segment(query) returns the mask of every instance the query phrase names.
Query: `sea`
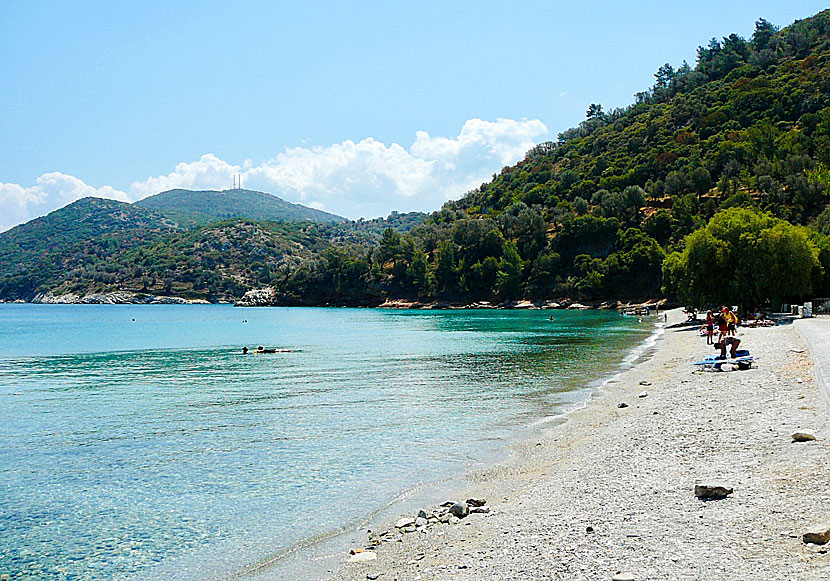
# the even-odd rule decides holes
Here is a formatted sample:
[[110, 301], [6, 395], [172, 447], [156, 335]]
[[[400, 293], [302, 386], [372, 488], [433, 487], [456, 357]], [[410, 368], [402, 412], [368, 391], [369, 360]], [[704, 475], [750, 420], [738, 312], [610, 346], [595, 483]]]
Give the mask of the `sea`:
[[[13, 579], [197, 579], [280, 578], [282, 558], [313, 551], [315, 546], [359, 530], [384, 511], [394, 515], [411, 492], [442, 485], [504, 457], [512, 441], [530, 436], [587, 399], [603, 382], [643, 356], [659, 331], [659, 323], [606, 311], [478, 310], [399, 310], [319, 308], [234, 308], [228, 305], [0, 305], [0, 574]], [[278, 352], [254, 354], [258, 345]], [[322, 573], [308, 569], [310, 579]]]

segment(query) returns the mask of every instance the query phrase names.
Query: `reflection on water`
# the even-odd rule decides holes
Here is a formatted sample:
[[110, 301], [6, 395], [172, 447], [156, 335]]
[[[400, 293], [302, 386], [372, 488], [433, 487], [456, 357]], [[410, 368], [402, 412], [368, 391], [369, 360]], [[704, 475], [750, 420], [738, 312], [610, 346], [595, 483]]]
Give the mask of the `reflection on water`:
[[[117, 307], [0, 305], [0, 462], [4, 472], [0, 492], [0, 573], [35, 578], [103, 578], [138, 576], [173, 563], [184, 578], [216, 577], [366, 515], [406, 488], [487, 460], [515, 431], [577, 399], [588, 381], [612, 372], [626, 350], [646, 336], [646, 329], [615, 314], [557, 312], [552, 323], [547, 313], [493, 311], [403, 312], [337, 309], [248, 309], [243, 312], [222, 306], [131, 306]], [[241, 356], [241, 347], [263, 344], [293, 349], [286, 353]]]

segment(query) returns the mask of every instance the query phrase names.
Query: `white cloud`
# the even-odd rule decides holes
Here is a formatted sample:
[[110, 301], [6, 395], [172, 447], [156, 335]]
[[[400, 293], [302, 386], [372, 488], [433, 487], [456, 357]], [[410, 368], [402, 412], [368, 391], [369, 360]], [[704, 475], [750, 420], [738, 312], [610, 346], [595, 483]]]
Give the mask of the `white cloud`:
[[547, 127], [539, 120], [522, 120], [498, 119], [494, 121], [471, 119], [466, 122], [456, 137], [431, 136], [425, 131], [416, 132], [415, 140], [408, 149], [396, 143], [387, 145], [370, 137], [357, 142], [349, 140], [326, 147], [293, 147], [258, 165], [246, 159], [241, 166], [229, 163], [209, 153], [195, 161], [178, 163], [171, 173], [132, 183], [127, 193], [108, 186], [96, 188], [75, 177], [59, 173], [42, 174], [34, 187], [0, 183], [0, 231], [58, 208], [84, 196], [94, 196], [133, 201], [173, 188], [202, 189], [228, 189], [235, 174], [241, 174], [243, 187], [269, 192], [286, 199], [353, 218], [387, 215], [391, 211], [434, 210], [447, 200], [457, 198], [488, 179], [494, 172], [521, 159], [526, 151], [547, 134]]
[[177, 164], [174, 171], [166, 175], [150, 178], [141, 182], [133, 182], [130, 188], [130, 197], [135, 200], [172, 189], [181, 188], [197, 190], [218, 189], [222, 190], [231, 187], [233, 176], [240, 172], [240, 166], [230, 164], [211, 154], [204, 154], [200, 159], [194, 162], [182, 162]]
[[34, 186], [24, 187], [17, 184], [0, 182], [0, 231], [6, 230], [16, 225], [46, 214], [81, 198], [91, 196], [114, 199], [122, 201], [130, 201], [125, 193], [109, 186], [94, 188], [76, 177], [58, 172], [52, 172], [41, 175]]

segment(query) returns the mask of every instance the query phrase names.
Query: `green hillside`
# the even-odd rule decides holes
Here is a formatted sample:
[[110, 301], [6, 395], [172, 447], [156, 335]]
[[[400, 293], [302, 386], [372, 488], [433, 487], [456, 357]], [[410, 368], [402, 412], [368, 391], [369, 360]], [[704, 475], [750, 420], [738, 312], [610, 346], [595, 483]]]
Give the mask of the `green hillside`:
[[105, 199], [85, 198], [56, 211], [0, 234], [0, 300], [30, 300], [39, 292], [87, 294], [119, 291], [214, 300], [230, 300], [241, 297], [249, 288], [274, 284], [333, 244], [363, 247], [374, 245], [387, 227], [405, 233], [423, 222], [426, 216], [420, 213], [392, 214], [389, 218], [335, 223], [242, 220], [236, 219], [217, 221], [185, 228], [155, 210]]
[[221, 191], [197, 191], [174, 189], [154, 195], [136, 202], [136, 206], [156, 211], [186, 227], [235, 218], [263, 221], [276, 221], [289, 222], [310, 221], [324, 223], [346, 222], [345, 218], [297, 204], [291, 203], [267, 193], [241, 189], [236, 189]]
[[118, 254], [174, 231], [176, 226], [168, 219], [156, 212], [113, 200], [94, 198], [84, 198], [56, 211], [0, 234], [0, 298], [7, 300], [28, 299], [45, 284], [60, 281], [70, 274], [79, 275], [94, 268], [96, 264], [113, 255]]
[[238, 298], [249, 288], [273, 285], [279, 304], [373, 305], [390, 298], [447, 302], [542, 300], [565, 297], [586, 301], [646, 299], [661, 296], [703, 304], [720, 300], [757, 304], [774, 298], [791, 302], [830, 292], [830, 9], [781, 30], [760, 19], [751, 40], [731, 35], [699, 47], [696, 65], [661, 66], [653, 86], [636, 95], [633, 105], [610, 111], [592, 103], [583, 122], [559, 135], [558, 140], [533, 147], [522, 161], [499, 172], [493, 179], [430, 215], [393, 213], [386, 219], [352, 222], [262, 193], [243, 190], [196, 192], [172, 189], [132, 205], [89, 198], [0, 234], [0, 300], [29, 299], [38, 291], [86, 293], [119, 290], [217, 300]]
[[[591, 104], [582, 123], [560, 134], [558, 141], [535, 146], [520, 163], [503, 169], [494, 179], [435, 213], [427, 223], [402, 236], [389, 231], [376, 249], [333, 253], [303, 267], [276, 287], [282, 302], [359, 304], [391, 298], [452, 301], [538, 299], [566, 296], [586, 300], [650, 298], [661, 294], [665, 255], [685, 249], [685, 237], [705, 225], [720, 210], [738, 206], [811, 228], [806, 250], [817, 258], [803, 263], [812, 269], [809, 285], [788, 291], [776, 286], [781, 298], [804, 298], [814, 292], [828, 293], [826, 272], [830, 271], [828, 191], [830, 187], [830, 10], [780, 29], [761, 19], [749, 41], [734, 34], [699, 47], [696, 66], [666, 64], [657, 71], [654, 86], [636, 95], [634, 105], [606, 112], [600, 104]], [[680, 299], [686, 294], [673, 281], [694, 281], [672, 266], [666, 290]], [[737, 289], [736, 270], [711, 272], [726, 287]]]
[[229, 220], [173, 233], [108, 257], [96, 264], [92, 270], [70, 272], [64, 280], [50, 286], [53, 294], [101, 292], [119, 290], [158, 295], [215, 300], [230, 300], [242, 296], [249, 288], [267, 286], [327, 246], [334, 235], [327, 226], [310, 223], [257, 222], [246, 220]]

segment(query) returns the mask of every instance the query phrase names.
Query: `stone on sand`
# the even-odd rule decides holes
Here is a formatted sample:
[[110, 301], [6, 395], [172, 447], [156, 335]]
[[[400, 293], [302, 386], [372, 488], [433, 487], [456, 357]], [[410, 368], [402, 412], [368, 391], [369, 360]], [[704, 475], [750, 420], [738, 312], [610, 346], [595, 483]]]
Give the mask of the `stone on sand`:
[[800, 430], [793, 433], [791, 437], [793, 442], [802, 442], [813, 441], [817, 440], [816, 436], [810, 432], [801, 430]]
[[365, 551], [351, 555], [348, 561], [351, 562], [366, 562], [374, 560], [377, 558], [377, 554], [372, 551]]
[[465, 517], [469, 514], [469, 510], [467, 504], [462, 502], [457, 502], [450, 507], [449, 510], [450, 513], [460, 519]]
[[733, 492], [733, 488], [726, 483], [721, 481], [709, 481], [699, 480], [695, 482], [694, 493], [697, 498], [705, 500], [713, 500], [724, 499]]
[[830, 542], [830, 521], [813, 525], [809, 530], [804, 533], [802, 538], [805, 543], [812, 544], [822, 545]]

